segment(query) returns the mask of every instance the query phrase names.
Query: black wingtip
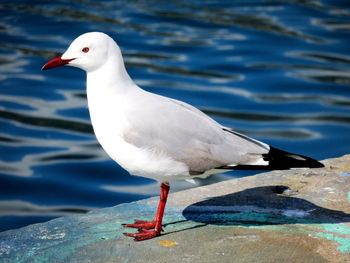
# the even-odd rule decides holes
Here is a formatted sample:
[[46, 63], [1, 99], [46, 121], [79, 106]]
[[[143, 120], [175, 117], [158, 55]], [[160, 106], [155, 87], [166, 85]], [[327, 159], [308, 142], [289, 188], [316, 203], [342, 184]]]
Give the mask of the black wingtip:
[[220, 169], [244, 170], [287, 170], [291, 168], [321, 168], [325, 166], [322, 163], [312, 158], [305, 156], [284, 151], [270, 146], [270, 149], [268, 153], [262, 155], [264, 160], [269, 164], [265, 165], [254, 165], [244, 164], [233, 166], [224, 166], [217, 168]]
[[312, 158], [298, 154], [296, 154], [284, 151], [270, 146], [270, 150], [269, 153], [263, 155], [264, 160], [269, 162], [268, 169], [272, 169], [274, 170], [276, 169], [281, 170], [293, 168], [321, 168], [325, 166], [320, 162]]

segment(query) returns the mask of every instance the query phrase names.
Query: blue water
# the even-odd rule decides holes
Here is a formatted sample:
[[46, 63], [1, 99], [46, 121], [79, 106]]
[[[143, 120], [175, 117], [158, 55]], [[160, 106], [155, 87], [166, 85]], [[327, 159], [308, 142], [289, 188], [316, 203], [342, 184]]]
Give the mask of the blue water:
[[[62, 1], [1, 1], [0, 8], [0, 230], [10, 229], [72, 213], [82, 213], [92, 208], [110, 206], [159, 194], [157, 183], [141, 177], [131, 177], [104, 153], [93, 135], [85, 98], [85, 74], [77, 69], [64, 68], [43, 72], [39, 69], [49, 59], [63, 52], [75, 37], [89, 31], [102, 31], [112, 36], [121, 46], [130, 76], [146, 90], [185, 101], [196, 106], [223, 124], [280, 148], [321, 159], [343, 155], [350, 152], [350, 1], [177, 1], [173, 4], [156, 1]], [[216, 177], [210, 182], [246, 174], [230, 173]], [[191, 186], [187, 182], [174, 184], [174, 191]]]

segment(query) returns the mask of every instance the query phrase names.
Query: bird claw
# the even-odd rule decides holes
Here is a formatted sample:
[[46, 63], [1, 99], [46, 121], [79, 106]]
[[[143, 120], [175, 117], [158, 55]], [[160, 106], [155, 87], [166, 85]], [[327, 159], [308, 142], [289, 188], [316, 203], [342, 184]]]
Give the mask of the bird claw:
[[154, 219], [153, 221], [135, 220], [134, 223], [130, 224], [123, 224], [123, 227], [135, 228], [139, 229], [137, 233], [122, 233], [126, 236], [135, 238], [134, 239], [134, 241], [141, 241], [151, 239], [160, 235], [160, 233], [164, 231], [162, 226], [157, 226], [157, 223]]
[[123, 227], [134, 228], [146, 230], [154, 229], [156, 225], [156, 223], [155, 221], [151, 221], [137, 220], [137, 219], [133, 222], [135, 223], [127, 224], [122, 224]]
[[138, 233], [122, 233], [126, 236], [135, 238], [134, 239], [134, 241], [142, 241], [146, 240], [151, 239], [160, 235], [160, 231], [152, 230], [140, 229], [139, 228]]

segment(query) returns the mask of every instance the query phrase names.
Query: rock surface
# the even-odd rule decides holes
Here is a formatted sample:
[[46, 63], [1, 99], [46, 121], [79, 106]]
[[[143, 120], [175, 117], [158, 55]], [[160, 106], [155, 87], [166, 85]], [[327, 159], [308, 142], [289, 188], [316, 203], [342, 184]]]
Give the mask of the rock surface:
[[12, 230], [0, 233], [0, 262], [7, 262], [318, 262], [350, 262], [350, 154], [339, 158], [324, 160], [325, 168], [317, 169], [298, 169], [286, 171], [276, 171], [228, 181], [171, 194], [165, 216], [165, 231], [162, 236], [148, 241], [136, 242], [122, 235], [126, 231], [120, 223], [130, 222], [133, 218], [152, 219], [158, 199], [154, 198], [94, 211], [81, 215], [59, 218], [45, 223], [32, 225], [16, 230]]

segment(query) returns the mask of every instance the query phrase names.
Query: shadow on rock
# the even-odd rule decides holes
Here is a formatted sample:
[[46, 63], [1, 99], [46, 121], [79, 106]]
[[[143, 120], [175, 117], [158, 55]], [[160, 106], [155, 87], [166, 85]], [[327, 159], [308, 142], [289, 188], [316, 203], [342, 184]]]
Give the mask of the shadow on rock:
[[190, 205], [183, 212], [183, 216], [188, 220], [206, 224], [229, 225], [268, 225], [291, 224], [339, 223], [346, 222], [350, 222], [350, 215], [340, 211], [323, 208], [303, 199], [291, 196], [285, 193], [290, 192], [286, 186], [263, 186], [249, 189], [239, 192], [213, 198]]

